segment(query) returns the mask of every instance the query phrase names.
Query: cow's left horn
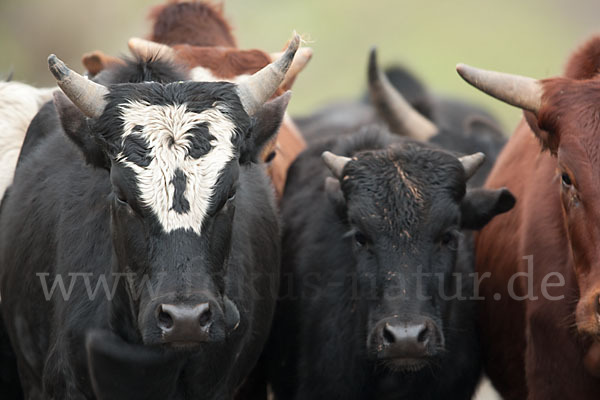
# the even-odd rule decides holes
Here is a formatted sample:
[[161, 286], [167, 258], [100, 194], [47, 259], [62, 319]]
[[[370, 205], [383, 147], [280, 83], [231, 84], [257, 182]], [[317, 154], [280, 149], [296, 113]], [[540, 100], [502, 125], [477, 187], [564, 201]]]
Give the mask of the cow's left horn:
[[295, 34], [282, 56], [275, 61], [260, 70], [252, 75], [238, 85], [238, 93], [243, 106], [248, 115], [254, 115], [267, 100], [272, 96], [283, 81], [288, 70], [292, 62], [300, 43], [300, 39], [299, 35]]
[[372, 48], [370, 53], [368, 71], [369, 90], [373, 103], [380, 114], [386, 121], [393, 132], [421, 141], [427, 141], [439, 131], [433, 123], [416, 111], [396, 89], [392, 85], [385, 74], [378, 66], [376, 49]]
[[69, 99], [88, 117], [95, 118], [99, 117], [103, 112], [107, 102], [104, 97], [108, 92], [107, 88], [88, 79], [71, 70], [59, 59], [52, 53], [48, 58], [48, 62], [49, 68], [56, 80], [58, 85]]
[[463, 166], [467, 180], [471, 178], [481, 166], [485, 160], [485, 156], [483, 152], [480, 152], [469, 155], [460, 157], [459, 160]]
[[350, 158], [336, 155], [328, 151], [322, 152], [322, 158], [326, 165], [331, 170], [334, 175], [338, 179], [342, 177], [343, 170], [346, 165], [352, 159]]
[[532, 78], [504, 73], [479, 69], [463, 64], [458, 64], [456, 67], [458, 74], [467, 82], [478, 89], [500, 100], [509, 104], [532, 112], [537, 113], [541, 106], [543, 89], [539, 81]]

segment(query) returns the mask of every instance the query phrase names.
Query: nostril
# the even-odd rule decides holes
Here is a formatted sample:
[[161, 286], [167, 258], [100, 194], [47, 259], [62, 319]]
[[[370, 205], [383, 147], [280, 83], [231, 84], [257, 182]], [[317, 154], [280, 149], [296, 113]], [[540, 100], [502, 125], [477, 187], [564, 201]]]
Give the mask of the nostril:
[[425, 325], [424, 325], [418, 334], [417, 339], [418, 343], [422, 344], [426, 344], [429, 339], [429, 330], [427, 326]]
[[212, 319], [212, 313], [210, 309], [211, 308], [206, 308], [201, 314], [199, 317], [199, 322], [200, 326], [205, 327], [210, 324], [210, 323]]
[[597, 313], [600, 317], [600, 295], [599, 293], [596, 297], [596, 315]]
[[383, 330], [383, 340], [384, 344], [391, 344], [395, 342], [396, 340], [394, 333], [391, 330], [390, 326], [386, 323]]
[[161, 304], [158, 308], [158, 317], [157, 315], [158, 323], [159, 327], [164, 330], [169, 330], [173, 327], [174, 323], [171, 314], [164, 310], [163, 306]]

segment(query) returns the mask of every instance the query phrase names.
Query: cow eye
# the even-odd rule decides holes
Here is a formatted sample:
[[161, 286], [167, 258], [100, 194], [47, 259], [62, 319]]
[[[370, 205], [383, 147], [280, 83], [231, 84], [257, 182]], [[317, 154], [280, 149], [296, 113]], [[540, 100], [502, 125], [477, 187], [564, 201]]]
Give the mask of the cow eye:
[[363, 246], [367, 243], [367, 239], [365, 235], [359, 231], [358, 231], [354, 233], [354, 238], [358, 246]]
[[118, 204], [127, 206], [129, 205], [126, 198], [125, 197], [120, 191], [116, 191], [115, 194], [115, 198]]
[[442, 235], [441, 240], [442, 245], [451, 249], [454, 250], [457, 248], [458, 236], [457, 232], [453, 230], [449, 230], [451, 231], [447, 231]]
[[236, 196], [236, 192], [235, 191], [231, 193], [230, 193], [227, 199], [227, 202], [233, 201], [234, 200]]
[[569, 187], [573, 184], [572, 183], [570, 176], [565, 172], [563, 172], [561, 177], [563, 186], [568, 187]]
[[266, 163], [270, 163], [275, 157], [276, 156], [276, 152], [275, 151], [271, 151], [265, 158], [264, 162]]

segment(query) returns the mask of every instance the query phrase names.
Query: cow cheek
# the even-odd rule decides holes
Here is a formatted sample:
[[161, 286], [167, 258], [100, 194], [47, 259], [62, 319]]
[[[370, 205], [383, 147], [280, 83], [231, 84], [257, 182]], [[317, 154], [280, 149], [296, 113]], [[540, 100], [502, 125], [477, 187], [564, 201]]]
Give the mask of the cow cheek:
[[584, 364], [588, 372], [595, 377], [600, 378], [600, 342], [594, 342], [590, 347], [584, 358]]
[[215, 268], [220, 269], [222, 268], [230, 251], [232, 231], [232, 225], [234, 212], [233, 208], [222, 212], [215, 216], [210, 234], [210, 254], [214, 256], [213, 263]]
[[132, 212], [125, 207], [113, 206], [112, 219], [112, 226], [111, 226], [113, 245], [120, 269], [128, 268], [135, 271], [143, 267], [146, 263], [145, 255], [147, 254], [147, 234], [143, 222], [135, 216], [131, 215]]
[[578, 330], [583, 334], [596, 335], [600, 332], [600, 271], [595, 260], [597, 256], [596, 244], [598, 239], [594, 232], [589, 231], [590, 216], [585, 214], [583, 207], [574, 206], [570, 203], [570, 208], [564, 209], [568, 235], [573, 261], [573, 266], [580, 294], [576, 309], [576, 322]]

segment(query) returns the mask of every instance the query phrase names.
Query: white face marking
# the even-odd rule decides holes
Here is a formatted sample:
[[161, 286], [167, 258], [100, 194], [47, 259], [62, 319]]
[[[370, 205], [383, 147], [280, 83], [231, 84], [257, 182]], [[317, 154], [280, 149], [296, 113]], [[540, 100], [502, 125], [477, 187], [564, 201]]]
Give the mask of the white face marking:
[[[142, 167], [128, 160], [122, 152], [117, 155], [116, 161], [131, 168], [135, 173], [142, 203], [153, 211], [166, 233], [178, 229], [188, 229], [200, 234], [203, 222], [207, 214], [216, 183], [224, 166], [234, 158], [234, 146], [233, 141], [235, 126], [231, 119], [219, 110], [219, 104], [200, 113], [188, 111], [186, 105], [152, 105], [141, 102], [133, 101], [121, 106], [124, 132], [121, 140], [132, 134], [141, 136], [148, 142], [151, 160], [148, 166]], [[207, 154], [197, 159], [187, 155], [191, 144], [189, 138], [193, 135], [187, 132], [200, 123], [206, 123], [214, 140], [210, 141], [212, 148]], [[172, 209], [175, 188], [172, 181], [178, 169], [184, 172], [187, 179], [184, 196], [189, 204], [189, 211], [181, 214]], [[143, 126], [143, 131], [133, 132], [136, 125]]]
[[210, 69], [199, 66], [194, 68], [190, 72], [190, 76], [192, 81], [201, 82], [217, 82], [221, 81], [235, 83], [239, 83], [247, 79], [251, 75], [245, 74], [236, 76], [232, 78], [219, 78], [214, 75]]

